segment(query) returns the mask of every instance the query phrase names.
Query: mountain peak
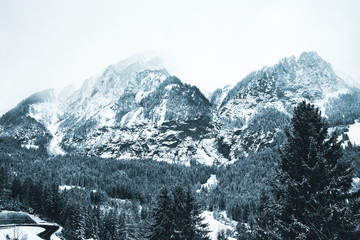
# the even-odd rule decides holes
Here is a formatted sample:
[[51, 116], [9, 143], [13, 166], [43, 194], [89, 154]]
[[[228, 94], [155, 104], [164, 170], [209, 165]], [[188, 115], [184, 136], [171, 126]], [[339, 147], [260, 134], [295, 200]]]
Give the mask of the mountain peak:
[[[252, 132], [246, 132], [248, 128], [258, 127], [257, 119], [274, 119], [279, 117], [280, 122], [285, 122], [292, 105], [305, 99], [318, 104], [322, 109], [329, 98], [348, 91], [349, 87], [333, 71], [330, 64], [325, 61], [315, 52], [304, 52], [298, 58], [293, 56], [284, 58], [274, 65], [265, 67], [248, 75], [234, 87], [226, 86], [222, 89], [218, 89], [211, 95], [211, 104], [197, 87], [182, 83], [179, 79], [169, 74], [165, 68], [164, 59], [161, 55], [150, 53], [136, 55], [109, 66], [99, 74], [90, 78], [77, 90], [71, 87], [67, 88], [60, 92], [49, 90], [30, 96], [9, 113], [0, 118], [0, 136], [13, 136], [29, 146], [39, 147], [43, 146], [51, 154], [73, 153], [125, 159], [140, 158], [149, 158], [158, 160], [189, 163], [189, 159], [195, 159], [202, 163], [224, 162], [224, 157], [233, 159], [237, 158], [237, 152], [250, 149], [258, 149], [262, 143], [271, 144], [272, 136], [266, 129], [254, 138]], [[245, 133], [231, 137], [235, 127]], [[231, 139], [241, 142], [230, 147]], [[256, 138], [261, 139], [260, 144], [251, 142]], [[248, 143], [242, 139], [250, 139]]]
[[316, 51], [311, 51], [309, 52], [303, 52], [299, 57], [297, 61], [297, 63], [301, 66], [313, 68], [320, 68], [321, 70], [326, 69], [328, 69], [332, 71], [332, 67], [330, 63], [327, 62], [320, 57]]
[[297, 60], [294, 56], [281, 59], [277, 65], [262, 68], [261, 70], [252, 72], [241, 81], [229, 92], [220, 105], [220, 113], [223, 117], [237, 121], [240, 117], [244, 123], [251, 117], [258, 107], [272, 107], [280, 110], [286, 113], [286, 109], [291, 109], [291, 105], [305, 99], [320, 104], [329, 98], [348, 91], [349, 87], [344, 81], [335, 74], [330, 64], [321, 58], [314, 50], [310, 52], [303, 52]]
[[146, 70], [161, 70], [166, 68], [164, 62], [164, 56], [161, 55], [163, 54], [152, 52], [148, 52], [140, 54], [134, 55], [123, 60], [119, 62], [112, 66], [114, 67], [116, 72], [122, 72], [126, 70], [127, 68], [129, 71], [140, 72]]
[[316, 51], [305, 51], [303, 52], [302, 52], [299, 58], [299, 60], [302, 59], [313, 59], [322, 60], [322, 59]]

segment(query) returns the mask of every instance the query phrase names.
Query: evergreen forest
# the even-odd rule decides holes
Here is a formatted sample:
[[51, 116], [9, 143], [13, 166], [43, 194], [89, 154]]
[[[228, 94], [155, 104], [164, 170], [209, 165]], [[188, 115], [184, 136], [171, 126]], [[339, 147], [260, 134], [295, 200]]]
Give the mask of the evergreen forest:
[[[360, 224], [359, 203], [360, 192], [353, 185], [352, 180], [360, 171], [359, 147], [349, 144], [345, 149], [335, 132], [329, 135], [329, 127], [336, 123], [326, 121], [316, 106], [302, 101], [294, 109], [291, 119], [281, 121], [282, 126], [281, 137], [276, 144], [261, 149], [246, 156], [240, 156], [234, 164], [207, 166], [191, 162], [190, 166], [154, 161], [150, 159], [127, 160], [107, 159], [74, 155], [56, 156], [49, 156], [44, 149], [26, 149], [21, 147], [21, 143], [11, 138], [0, 138], [0, 210], [23, 211], [39, 215], [46, 220], [57, 223], [63, 227], [62, 238], [69, 240], [91, 239], [99, 240], [138, 239], [209, 239], [208, 225], [204, 224], [201, 214], [205, 210], [217, 212], [225, 211], [231, 219], [238, 222], [236, 239], [359, 239]], [[201, 189], [201, 185], [207, 182], [211, 175], [215, 175], [219, 182], [214, 189]], [[229, 233], [219, 232], [218, 239], [228, 239]], [[266, 114], [269, 118], [267, 122], [276, 121], [276, 115]], [[260, 126], [253, 123], [254, 131]], [[345, 94], [342, 98], [352, 98]], [[331, 114], [337, 114], [334, 108]]]

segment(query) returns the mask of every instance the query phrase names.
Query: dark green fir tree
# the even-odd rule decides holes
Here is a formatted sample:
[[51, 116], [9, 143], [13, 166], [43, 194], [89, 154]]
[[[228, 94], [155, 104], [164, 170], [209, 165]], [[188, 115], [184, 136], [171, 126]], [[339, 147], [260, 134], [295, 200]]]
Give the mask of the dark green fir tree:
[[359, 217], [357, 208], [359, 204], [358, 193], [351, 193], [352, 181], [352, 171], [351, 162], [343, 158], [341, 143], [336, 135], [329, 136], [327, 124], [322, 117], [318, 108], [304, 101], [295, 107], [291, 121], [291, 127], [287, 134], [287, 143], [282, 147], [277, 177], [273, 182], [274, 203], [270, 204], [266, 215], [271, 218], [265, 229], [257, 231], [257, 235], [264, 239], [298, 239], [309, 240], [332, 239], [360, 239], [359, 230]]
[[185, 200], [185, 219], [189, 219], [188, 220], [184, 222], [187, 223], [183, 225], [186, 226], [185, 231], [187, 233], [185, 239], [203, 240], [207, 240], [210, 239], [208, 235], [209, 234], [208, 225], [207, 223], [204, 223], [204, 219], [201, 215], [203, 212], [202, 206], [200, 204], [196, 199], [192, 193], [190, 187], [188, 187], [186, 191]]
[[162, 187], [157, 197], [157, 204], [152, 213], [153, 217], [153, 221], [151, 224], [149, 231], [149, 237], [148, 235], [149, 240], [167, 240], [173, 238], [174, 231], [172, 206], [173, 206], [172, 202], [172, 198], [170, 196], [169, 191], [166, 187]]

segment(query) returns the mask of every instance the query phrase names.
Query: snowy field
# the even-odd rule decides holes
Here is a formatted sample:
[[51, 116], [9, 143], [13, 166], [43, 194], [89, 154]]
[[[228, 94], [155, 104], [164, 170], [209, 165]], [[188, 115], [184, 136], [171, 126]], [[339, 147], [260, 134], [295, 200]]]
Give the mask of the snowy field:
[[[44, 231], [46, 229], [39, 227], [12, 227], [10, 228], [4, 229], [0, 229], [0, 239], [2, 240], [6, 240], [6, 236], [9, 236], [11, 240], [12, 239], [16, 239], [23, 240], [21, 239], [32, 240], [44, 240], [36, 235]], [[58, 238], [54, 238], [54, 240], [56, 239], [60, 239]]]
[[[208, 224], [208, 230], [210, 231], [209, 235], [211, 240], [216, 240], [218, 232], [223, 231], [228, 235], [231, 236], [235, 236], [235, 231], [237, 223], [236, 221], [233, 221], [228, 218], [226, 213], [225, 211], [219, 212], [205, 211], [200, 215], [204, 218], [203, 222]], [[209, 191], [217, 187], [218, 181], [215, 174], [211, 174], [209, 178], [206, 183], [202, 184], [200, 188], [195, 191], [199, 193], [204, 190]], [[230, 240], [235, 240], [235, 238], [229, 237], [227, 238]]]
[[[28, 224], [52, 224], [54, 223], [49, 223], [39, 218], [38, 216], [29, 214], [25, 212], [5, 211], [0, 212], [0, 225], [4, 226], [4, 228], [0, 228], [0, 240], [6, 240], [8, 235], [10, 239], [29, 240], [44, 240], [37, 235], [45, 230], [45, 228], [37, 226], [12, 226], [8, 221]], [[53, 234], [50, 240], [62, 240], [54, 234]], [[5, 227], [5, 226], [9, 224], [9, 227]], [[60, 228], [58, 232], [62, 229]]]

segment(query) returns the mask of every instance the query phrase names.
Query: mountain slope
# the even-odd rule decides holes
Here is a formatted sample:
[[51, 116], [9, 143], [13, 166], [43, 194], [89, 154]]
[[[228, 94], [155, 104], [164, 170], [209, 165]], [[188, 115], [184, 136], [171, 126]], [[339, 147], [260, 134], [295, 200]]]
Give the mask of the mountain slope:
[[[155, 88], [148, 91], [143, 90], [135, 92], [128, 91], [111, 104], [107, 109], [112, 112], [110, 116], [104, 114], [104, 108], [87, 119], [75, 120], [69, 114], [63, 121], [60, 126], [64, 134], [62, 145], [67, 151], [74, 151], [81, 154], [124, 159], [135, 158], [149, 158], [166, 161], [188, 163], [191, 157], [201, 162], [211, 164], [219, 158], [215, 148], [212, 142], [213, 128], [211, 124], [211, 105], [196, 87], [184, 84], [178, 79], [174, 77], [169, 77], [159, 83]], [[204, 162], [204, 156], [208, 156], [207, 161], [211, 158], [211, 162]], [[100, 118], [107, 116], [108, 122]]]
[[227, 154], [231, 160], [235, 160], [242, 156], [247, 156], [249, 153], [258, 151], [266, 147], [281, 143], [284, 136], [282, 131], [288, 123], [288, 119], [292, 112], [293, 106], [299, 102], [305, 100], [314, 103], [321, 108], [324, 114], [326, 113], [325, 108], [329, 108], [328, 101], [346, 93], [353, 91], [344, 81], [335, 74], [330, 64], [325, 61], [315, 52], [303, 52], [297, 60], [296, 57], [284, 58], [276, 65], [252, 72], [241, 81], [232, 89], [228, 93], [222, 102], [218, 104], [218, 114], [217, 116], [222, 124], [222, 128], [218, 137], [222, 145], [222, 149], [226, 149]]
[[322, 106], [324, 101], [339, 94], [348, 92], [350, 88], [344, 81], [335, 74], [330, 64], [325, 61], [315, 52], [303, 52], [297, 60], [295, 57], [286, 58], [282, 59], [279, 63], [271, 67], [265, 67], [259, 71], [252, 72], [241, 81], [232, 89], [221, 103], [219, 109], [220, 116], [229, 120], [241, 120], [241, 125], [246, 125], [246, 121], [256, 112], [258, 108], [267, 107], [273, 107], [281, 111], [287, 112], [291, 111], [291, 106], [303, 100], [306, 100]]
[[330, 123], [335, 127], [339, 124], [352, 124], [360, 115], [356, 110], [347, 109], [345, 115], [352, 119], [348, 121], [341, 120], [341, 109], [333, 106], [338, 105], [345, 106], [349, 98], [355, 103], [360, 102], [359, 94], [335, 74], [330, 64], [325, 61], [315, 52], [304, 52], [299, 58], [291, 57], [282, 59], [278, 64], [252, 72], [234, 87], [228, 86], [216, 90], [208, 100], [197, 87], [182, 83], [178, 78], [170, 75], [159, 58], [152, 55], [132, 57], [106, 68], [103, 72], [86, 80], [78, 90], [67, 88], [60, 93], [50, 90], [35, 94], [22, 102], [15, 108], [0, 118], [0, 136], [13, 137], [22, 141], [24, 146], [41, 147], [54, 155], [72, 153], [110, 158], [127, 159], [149, 158], [163, 161], [187, 164], [194, 161], [206, 164], [223, 163], [227, 161], [234, 161], [246, 156], [250, 153], [281, 144], [284, 135], [282, 129], [287, 125], [294, 105], [303, 100], [311, 101], [321, 107], [323, 114], [328, 115]]
[[[29, 102], [21, 105], [21, 110], [16, 110], [14, 114], [10, 113], [1, 119], [12, 131], [3, 131], [1, 135], [6, 136], [16, 132], [15, 130], [26, 128], [26, 124], [34, 124], [42, 130], [42, 134], [48, 136], [42, 146], [47, 148], [48, 152], [55, 155], [68, 153], [125, 159], [151, 158], [156, 160], [189, 164], [191, 160], [207, 164], [226, 161], [217, 151], [215, 141], [216, 132], [212, 122], [212, 105], [198, 88], [183, 83], [178, 79], [170, 75], [157, 57], [147, 56], [143, 57], [133, 57], [108, 67], [100, 74], [89, 79], [76, 91], [66, 91], [59, 94], [50, 91], [47, 99]], [[8, 126], [10, 114], [14, 119], [19, 115], [25, 119], [21, 124], [16, 122]], [[28, 136], [23, 134], [22, 139], [25, 142], [35, 138], [29, 132]]]
[[34, 94], [22, 101], [13, 109], [4, 114], [0, 119], [0, 132], [1, 136], [8, 137], [12, 137], [22, 142], [24, 147], [37, 149], [44, 146], [51, 138], [51, 134], [47, 128], [32, 115], [32, 110], [35, 106], [40, 104], [43, 105], [53, 102], [54, 97], [53, 90], [46, 90], [41, 92]]

